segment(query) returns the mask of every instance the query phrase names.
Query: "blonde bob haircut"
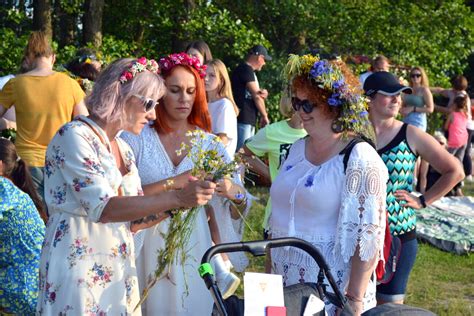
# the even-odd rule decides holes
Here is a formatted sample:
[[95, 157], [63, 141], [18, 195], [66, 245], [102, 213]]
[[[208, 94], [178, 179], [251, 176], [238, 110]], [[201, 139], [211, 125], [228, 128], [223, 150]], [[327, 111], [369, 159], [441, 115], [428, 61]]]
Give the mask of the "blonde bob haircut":
[[221, 60], [217, 59], [213, 59], [207, 62], [207, 66], [212, 66], [215, 72], [218, 79], [217, 95], [222, 98], [226, 98], [230, 100], [233, 106], [233, 107], [237, 117], [239, 113], [239, 109], [237, 106], [233, 97], [231, 83], [227, 69], [225, 65]]
[[119, 79], [122, 73], [130, 67], [131, 63], [134, 59], [127, 58], [125, 59], [119, 59], [115, 61], [102, 71], [95, 82], [93, 89], [90, 95], [86, 97], [85, 102], [90, 114], [94, 115], [105, 122], [112, 123], [119, 122], [121, 127], [124, 124], [125, 110], [128, 100], [134, 95], [138, 95], [157, 100], [161, 99], [164, 95], [166, 91], [164, 81], [160, 75], [147, 71], [139, 73], [132, 79], [124, 83], [120, 83]]

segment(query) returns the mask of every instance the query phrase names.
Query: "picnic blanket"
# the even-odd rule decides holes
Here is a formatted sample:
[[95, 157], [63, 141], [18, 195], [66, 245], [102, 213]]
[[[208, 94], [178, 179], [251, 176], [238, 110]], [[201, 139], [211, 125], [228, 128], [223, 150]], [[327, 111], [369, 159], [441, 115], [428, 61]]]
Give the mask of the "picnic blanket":
[[420, 239], [424, 240], [438, 248], [452, 253], [461, 254], [469, 253], [474, 251], [474, 197], [443, 197], [426, 208], [417, 210], [417, 234]]

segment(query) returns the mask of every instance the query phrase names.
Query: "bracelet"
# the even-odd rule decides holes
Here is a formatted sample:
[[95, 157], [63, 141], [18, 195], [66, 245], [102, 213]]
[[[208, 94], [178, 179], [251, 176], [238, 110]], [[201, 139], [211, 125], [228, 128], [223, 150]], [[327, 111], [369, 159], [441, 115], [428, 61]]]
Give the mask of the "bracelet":
[[173, 190], [174, 180], [170, 179], [168, 179], [167, 181], [166, 179], [166, 183], [163, 186], [165, 192], [167, 192]]
[[425, 208], [427, 207], [426, 201], [424, 195], [420, 195], [419, 197], [420, 203], [424, 209]]
[[354, 296], [351, 295], [346, 293], [345, 297], [350, 301], [358, 303], [362, 303], [363, 301], [363, 299], [359, 299], [354, 297]]

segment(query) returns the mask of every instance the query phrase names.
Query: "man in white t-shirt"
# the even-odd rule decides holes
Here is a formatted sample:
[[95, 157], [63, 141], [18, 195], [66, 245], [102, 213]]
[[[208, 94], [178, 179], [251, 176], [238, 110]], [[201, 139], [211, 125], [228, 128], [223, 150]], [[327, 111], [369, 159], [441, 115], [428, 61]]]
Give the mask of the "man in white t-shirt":
[[388, 72], [390, 67], [389, 60], [388, 58], [382, 55], [378, 55], [372, 60], [371, 65], [369, 70], [363, 73], [359, 76], [359, 80], [363, 88], [364, 83], [368, 76], [370, 76], [372, 73], [380, 71], [384, 71]]

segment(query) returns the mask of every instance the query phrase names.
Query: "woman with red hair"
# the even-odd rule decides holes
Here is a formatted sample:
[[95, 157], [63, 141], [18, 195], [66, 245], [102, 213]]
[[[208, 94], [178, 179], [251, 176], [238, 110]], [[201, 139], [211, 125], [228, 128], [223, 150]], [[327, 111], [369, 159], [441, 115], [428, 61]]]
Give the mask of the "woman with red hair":
[[[144, 128], [141, 134], [137, 136], [127, 133], [122, 134], [123, 139], [129, 144], [134, 152], [145, 195], [158, 193], [164, 191], [181, 189], [188, 181], [193, 164], [190, 158], [178, 153], [182, 143], [190, 144], [190, 138], [186, 136], [186, 132], [198, 129], [205, 130], [209, 145], [215, 136], [211, 134], [211, 121], [207, 105], [204, 83], [205, 68], [196, 57], [182, 53], [170, 55], [159, 60], [159, 66], [168, 91], [156, 108], [156, 120]], [[205, 210], [202, 208], [197, 216], [188, 243], [185, 247], [188, 259], [184, 263], [178, 262], [170, 266], [166, 277], [160, 279], [150, 291], [147, 299], [142, 305], [142, 312], [146, 315], [210, 315], [212, 310], [212, 300], [197, 272], [199, 260], [212, 243]], [[137, 269], [140, 288], [144, 288], [156, 269], [158, 251], [166, 246], [164, 238], [168, 232], [169, 218], [158, 225], [135, 235], [137, 258]], [[232, 183], [230, 189], [221, 182], [216, 187], [218, 195], [232, 191], [246, 192], [241, 186]], [[239, 197], [231, 199], [236, 204], [245, 205], [247, 199], [241, 194], [234, 194]], [[217, 149], [230, 162], [224, 146], [222, 145]]]

